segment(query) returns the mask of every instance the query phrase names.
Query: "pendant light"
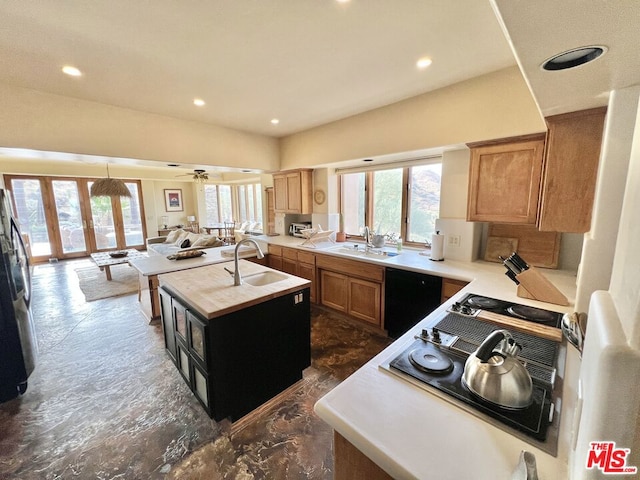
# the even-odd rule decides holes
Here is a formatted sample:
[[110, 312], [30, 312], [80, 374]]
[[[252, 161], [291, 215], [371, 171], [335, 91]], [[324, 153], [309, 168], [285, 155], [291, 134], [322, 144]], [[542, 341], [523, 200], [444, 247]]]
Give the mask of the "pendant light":
[[107, 168], [107, 178], [97, 179], [92, 185], [90, 191], [90, 196], [93, 197], [107, 196], [112, 197], [131, 197], [131, 193], [124, 182], [119, 179], [111, 178], [109, 175], [109, 166], [107, 162], [106, 166]]

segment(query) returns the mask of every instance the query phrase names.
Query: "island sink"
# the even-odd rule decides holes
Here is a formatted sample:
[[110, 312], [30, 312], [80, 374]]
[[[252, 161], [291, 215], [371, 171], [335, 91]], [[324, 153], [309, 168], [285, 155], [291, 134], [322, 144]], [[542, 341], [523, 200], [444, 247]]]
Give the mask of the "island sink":
[[254, 286], [263, 286], [268, 285], [284, 280], [288, 278], [286, 275], [271, 271], [262, 272], [246, 276], [241, 280], [245, 283]]

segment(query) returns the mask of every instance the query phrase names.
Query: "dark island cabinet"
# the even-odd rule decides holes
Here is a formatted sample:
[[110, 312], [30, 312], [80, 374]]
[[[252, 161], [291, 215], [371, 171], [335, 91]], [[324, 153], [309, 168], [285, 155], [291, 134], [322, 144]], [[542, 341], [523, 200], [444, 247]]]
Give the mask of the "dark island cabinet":
[[167, 352], [176, 365], [180, 373], [208, 414], [217, 421], [227, 418], [235, 421], [264, 403], [302, 378], [302, 371], [311, 364], [310, 341], [310, 315], [309, 288], [285, 295], [209, 320], [192, 309], [187, 301], [174, 294], [167, 286], [159, 288], [162, 308], [162, 322]]

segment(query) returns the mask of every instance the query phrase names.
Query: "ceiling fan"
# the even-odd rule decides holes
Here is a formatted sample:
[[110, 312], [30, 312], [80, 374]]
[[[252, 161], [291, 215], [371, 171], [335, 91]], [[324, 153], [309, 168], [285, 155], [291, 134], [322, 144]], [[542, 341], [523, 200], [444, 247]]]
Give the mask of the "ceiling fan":
[[209, 172], [208, 174], [205, 170], [199, 169], [195, 169], [192, 173], [177, 175], [177, 177], [186, 176], [191, 176], [194, 181], [199, 183], [203, 183], [209, 180]]

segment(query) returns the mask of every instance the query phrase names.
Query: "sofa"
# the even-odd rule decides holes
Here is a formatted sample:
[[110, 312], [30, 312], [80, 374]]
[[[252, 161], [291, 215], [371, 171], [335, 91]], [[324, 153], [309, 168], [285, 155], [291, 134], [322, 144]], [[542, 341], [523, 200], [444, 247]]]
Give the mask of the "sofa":
[[188, 250], [218, 247], [226, 244], [214, 235], [210, 235], [203, 233], [195, 233], [179, 229], [171, 231], [167, 236], [150, 237], [146, 239], [146, 244], [148, 255], [169, 255]]

